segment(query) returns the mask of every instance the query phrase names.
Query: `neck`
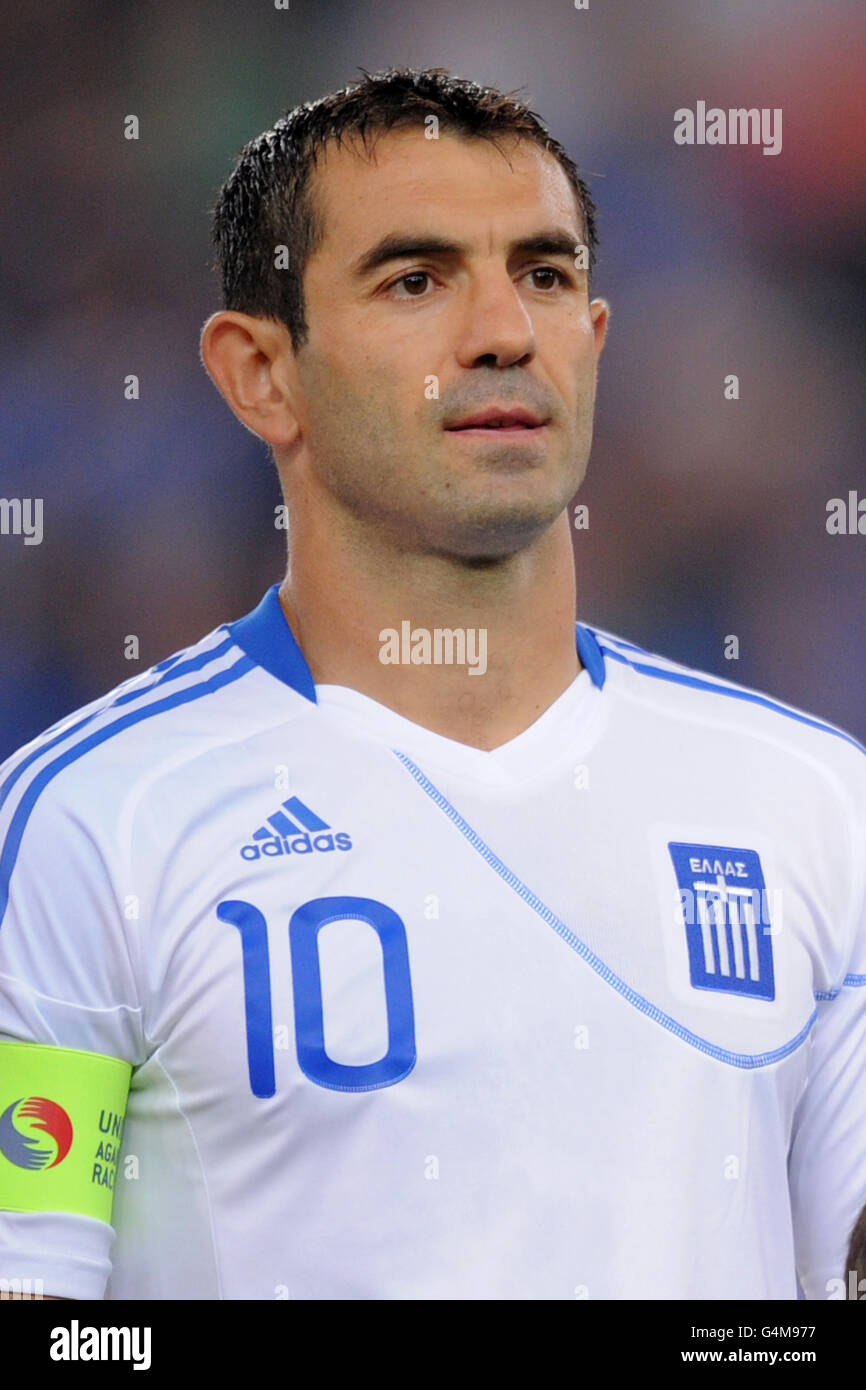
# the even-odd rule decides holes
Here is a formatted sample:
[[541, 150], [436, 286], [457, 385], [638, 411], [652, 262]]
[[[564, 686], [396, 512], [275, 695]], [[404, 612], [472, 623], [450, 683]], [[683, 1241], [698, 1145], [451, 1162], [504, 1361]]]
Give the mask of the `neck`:
[[505, 560], [482, 563], [399, 550], [382, 542], [369, 527], [347, 525], [336, 541], [332, 521], [327, 534], [318, 534], [313, 519], [300, 508], [290, 533], [291, 567], [280, 589], [280, 601], [316, 683], [338, 684], [357, 690], [431, 731], [484, 750], [492, 750], [524, 731], [567, 689], [582, 668], [575, 647], [576, 588], [567, 512], [532, 545]]

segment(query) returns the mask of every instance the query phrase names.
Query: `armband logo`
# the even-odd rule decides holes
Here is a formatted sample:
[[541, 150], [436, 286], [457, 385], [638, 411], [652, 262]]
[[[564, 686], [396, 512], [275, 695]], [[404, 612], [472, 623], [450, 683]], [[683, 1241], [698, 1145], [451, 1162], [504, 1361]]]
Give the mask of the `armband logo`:
[[56, 1166], [65, 1159], [73, 1142], [73, 1125], [68, 1113], [53, 1100], [40, 1096], [29, 1096], [12, 1103], [0, 1116], [0, 1152], [16, 1166], [30, 1170], [39, 1170]]

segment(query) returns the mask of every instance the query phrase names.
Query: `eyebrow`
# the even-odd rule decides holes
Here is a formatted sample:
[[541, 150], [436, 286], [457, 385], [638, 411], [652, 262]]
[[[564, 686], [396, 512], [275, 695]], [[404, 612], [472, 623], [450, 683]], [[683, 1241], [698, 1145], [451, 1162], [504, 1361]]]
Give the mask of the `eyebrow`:
[[[465, 244], [430, 235], [393, 232], [384, 236], [352, 265], [352, 274], [361, 279], [392, 261], [425, 257], [455, 258], [466, 253], [469, 249]], [[576, 233], [559, 228], [553, 228], [511, 241], [507, 246], [507, 254], [528, 253], [554, 257], [574, 258], [576, 247], [582, 244]]]

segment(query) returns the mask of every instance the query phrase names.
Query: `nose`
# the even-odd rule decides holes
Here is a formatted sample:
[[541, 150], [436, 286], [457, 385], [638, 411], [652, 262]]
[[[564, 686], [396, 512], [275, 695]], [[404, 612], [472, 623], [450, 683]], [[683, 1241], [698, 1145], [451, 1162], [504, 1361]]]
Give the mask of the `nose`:
[[511, 277], [503, 270], [478, 274], [467, 291], [456, 355], [462, 367], [489, 366], [504, 367], [527, 364], [536, 353], [535, 333], [530, 315]]

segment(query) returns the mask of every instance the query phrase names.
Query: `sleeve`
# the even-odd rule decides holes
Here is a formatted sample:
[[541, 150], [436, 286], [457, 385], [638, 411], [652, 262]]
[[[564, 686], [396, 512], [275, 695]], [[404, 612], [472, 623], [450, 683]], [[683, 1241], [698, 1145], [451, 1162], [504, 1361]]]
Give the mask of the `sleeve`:
[[818, 1018], [812, 1030], [807, 1081], [796, 1108], [789, 1160], [789, 1178], [798, 1280], [808, 1300], [866, 1298], [866, 1280], [858, 1291], [858, 1276], [846, 1270], [846, 1258], [853, 1229], [866, 1203], [866, 895], [863, 891], [866, 862], [866, 827], [857, 839], [861, 861], [858, 867], [859, 889], [854, 899], [859, 905], [854, 945], [850, 951], [845, 975], [837, 991], [817, 1004]]
[[137, 945], [122, 907], [131, 891], [109, 839], [96, 828], [93, 794], [77, 797], [77, 808], [64, 803], [53, 787], [40, 788], [38, 777], [11, 788], [8, 763], [0, 775], [0, 794], [7, 792], [0, 814], [0, 1290], [91, 1300], [103, 1298], [110, 1269], [112, 1191], [121, 1169], [122, 1128], [131, 1074], [145, 1057], [133, 953]]

